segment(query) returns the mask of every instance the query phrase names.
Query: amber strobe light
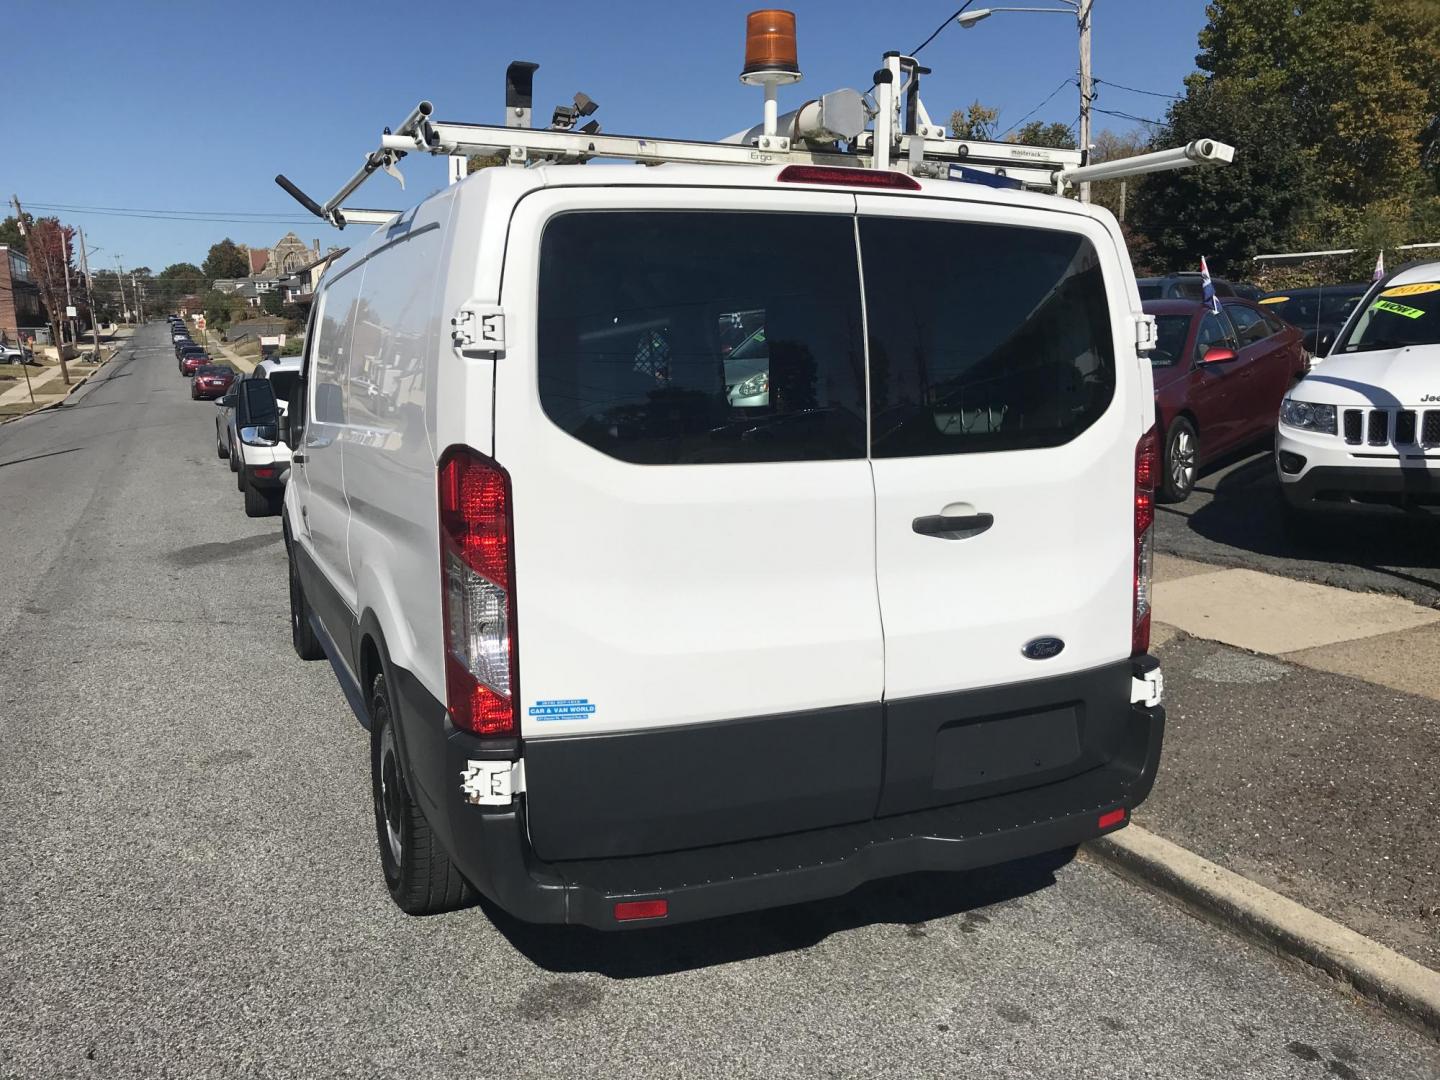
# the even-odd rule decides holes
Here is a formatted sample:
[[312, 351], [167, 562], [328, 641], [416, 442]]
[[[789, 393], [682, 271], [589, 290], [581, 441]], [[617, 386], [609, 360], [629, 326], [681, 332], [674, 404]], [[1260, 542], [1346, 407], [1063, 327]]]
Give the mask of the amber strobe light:
[[781, 9], [763, 9], [750, 13], [747, 17], [745, 60], [741, 78], [771, 72], [799, 74], [796, 38], [796, 18], [793, 12]]

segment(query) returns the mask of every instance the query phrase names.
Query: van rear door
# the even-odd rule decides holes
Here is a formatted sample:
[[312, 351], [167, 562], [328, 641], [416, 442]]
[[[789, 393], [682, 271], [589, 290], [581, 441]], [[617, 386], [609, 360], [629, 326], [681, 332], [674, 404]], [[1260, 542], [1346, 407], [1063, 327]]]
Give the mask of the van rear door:
[[[871, 455], [877, 501], [877, 578], [886, 644], [887, 770], [882, 814], [955, 802], [1086, 767], [1083, 692], [1063, 679], [1052, 695], [1034, 681], [1097, 668], [1131, 655], [1134, 455], [1144, 412], [1127, 304], [1110, 301], [1127, 295], [1110, 236], [1090, 218], [1056, 212], [1046, 226], [1034, 210], [866, 195], [859, 196], [872, 403]], [[1056, 654], [1039, 645], [1027, 656], [1026, 645], [1043, 637], [1064, 643]], [[976, 691], [1025, 683], [1018, 693]], [[1111, 681], [1128, 695], [1128, 674]]]
[[508, 350], [496, 363], [495, 455], [512, 480], [519, 671], [529, 830], [536, 852], [546, 860], [627, 855], [719, 843], [871, 818], [881, 776], [883, 651], [875, 578], [874, 496], [866, 450], [864, 351], [853, 195], [799, 190], [663, 189], [646, 187], [550, 189], [525, 197], [512, 220], [503, 276]]

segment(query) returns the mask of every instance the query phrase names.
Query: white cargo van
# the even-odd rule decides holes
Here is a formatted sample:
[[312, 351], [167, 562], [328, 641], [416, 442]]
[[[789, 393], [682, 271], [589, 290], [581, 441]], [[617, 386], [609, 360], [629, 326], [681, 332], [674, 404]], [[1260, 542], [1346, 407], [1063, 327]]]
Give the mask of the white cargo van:
[[384, 877], [397, 904], [412, 914], [448, 909], [478, 891], [522, 919], [606, 928], [676, 922], [843, 893], [865, 880], [909, 871], [970, 868], [1072, 845], [1123, 825], [1155, 779], [1164, 719], [1149, 638], [1149, 557], [1156, 459], [1150, 365], [1136, 348], [1148, 330], [1118, 225], [1106, 211], [1051, 196], [867, 170], [671, 165], [487, 169], [434, 195], [353, 247], [326, 272], [307, 333], [300, 407], [281, 421], [294, 458], [284, 504], [295, 647], [304, 658], [328, 656], [372, 741], [375, 818]]

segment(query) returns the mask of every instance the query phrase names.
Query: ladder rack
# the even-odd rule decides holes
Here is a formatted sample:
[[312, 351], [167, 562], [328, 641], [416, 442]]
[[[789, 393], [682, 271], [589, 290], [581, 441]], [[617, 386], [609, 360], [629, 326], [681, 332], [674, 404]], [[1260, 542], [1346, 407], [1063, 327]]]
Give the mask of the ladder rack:
[[449, 157], [451, 183], [466, 176], [466, 160], [472, 155], [504, 155], [506, 165], [581, 164], [600, 157], [648, 164], [753, 165], [800, 164], [895, 170], [919, 177], [977, 179], [1000, 186], [1061, 194], [1072, 184], [1208, 163], [1233, 161], [1234, 148], [1212, 140], [1197, 140], [1188, 146], [1087, 166], [1080, 151], [1001, 142], [953, 139], [931, 121], [918, 94], [922, 76], [930, 72], [908, 57], [888, 52], [875, 76], [874, 97], [848, 89], [834, 91], [776, 118], [772, 86], [767, 86], [766, 123], [718, 142], [603, 134], [592, 120], [576, 130], [575, 124], [598, 108], [590, 98], [577, 93], [574, 105], [557, 108], [550, 128], [529, 127], [532, 110], [531, 80], [538, 65], [516, 60], [506, 74], [506, 126], [433, 121], [433, 104], [422, 100], [393, 131], [388, 127], [359, 170], [325, 204], [315, 202], [282, 174], [275, 181], [312, 213], [341, 229], [348, 223], [384, 223], [395, 211], [347, 208], [342, 205], [376, 170], [398, 175], [396, 164], [410, 152]]

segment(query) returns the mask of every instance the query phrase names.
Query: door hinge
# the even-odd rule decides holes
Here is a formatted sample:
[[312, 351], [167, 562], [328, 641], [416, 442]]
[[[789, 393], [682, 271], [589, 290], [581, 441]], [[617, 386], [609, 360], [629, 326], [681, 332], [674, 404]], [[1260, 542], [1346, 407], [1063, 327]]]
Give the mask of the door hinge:
[[508, 805], [516, 795], [525, 791], [523, 761], [487, 761], [467, 760], [467, 767], [461, 773], [461, 789], [466, 802], [475, 805]]
[[452, 319], [452, 338], [454, 346], [463, 352], [470, 353], [500, 354], [505, 351], [505, 315], [502, 306], [471, 300], [462, 305]]
[[1162, 670], [1157, 666], [1153, 669], [1132, 677], [1132, 704], [1140, 704], [1148, 708], [1162, 705], [1164, 684]]
[[1158, 331], [1155, 317], [1148, 314], [1137, 314], [1133, 316], [1135, 327], [1135, 345], [1138, 353], [1149, 353], [1155, 348], [1158, 341]]

